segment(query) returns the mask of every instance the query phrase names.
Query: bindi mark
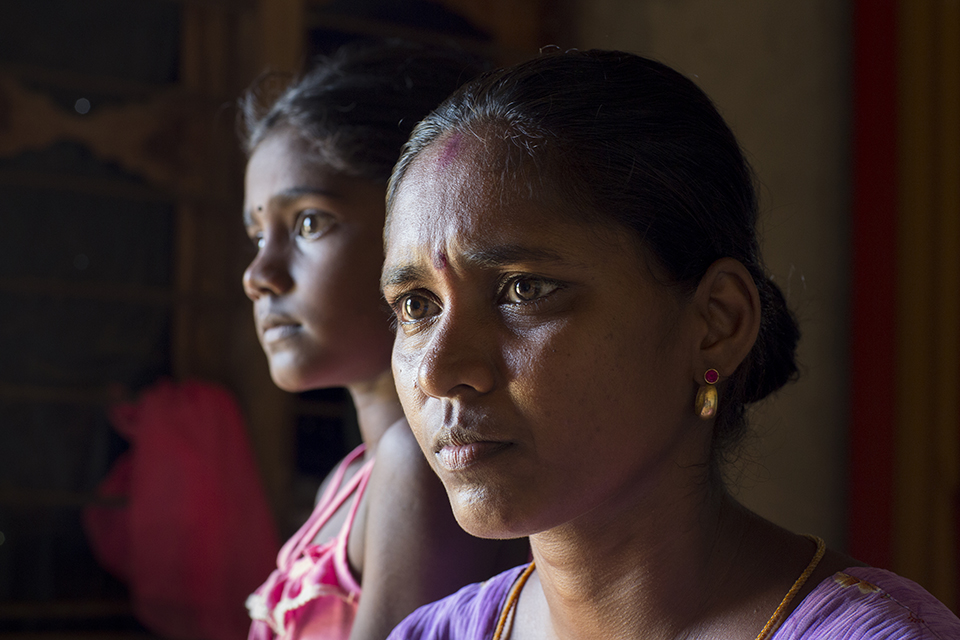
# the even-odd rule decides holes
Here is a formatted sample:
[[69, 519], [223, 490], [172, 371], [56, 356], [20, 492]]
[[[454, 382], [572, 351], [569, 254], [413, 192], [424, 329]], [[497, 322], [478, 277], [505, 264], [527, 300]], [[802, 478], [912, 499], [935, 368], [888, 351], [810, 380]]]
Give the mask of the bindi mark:
[[438, 165], [441, 167], [446, 167], [456, 158], [463, 144], [463, 133], [453, 133], [444, 144], [438, 156]]
[[434, 258], [434, 264], [435, 268], [442, 271], [447, 267], [448, 261], [447, 255], [444, 251], [440, 250], [436, 254]]

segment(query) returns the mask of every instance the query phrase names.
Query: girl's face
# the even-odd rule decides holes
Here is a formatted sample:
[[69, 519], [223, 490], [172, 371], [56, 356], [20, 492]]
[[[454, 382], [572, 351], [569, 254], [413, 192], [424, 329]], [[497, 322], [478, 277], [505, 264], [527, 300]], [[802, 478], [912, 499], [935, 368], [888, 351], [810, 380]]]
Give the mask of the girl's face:
[[283, 389], [294, 391], [333, 386], [344, 386], [373, 378], [388, 369], [392, 334], [381, 303], [378, 281], [382, 260], [382, 231], [384, 215], [384, 188], [376, 183], [338, 175], [322, 165], [310, 162], [306, 143], [286, 130], [271, 134], [253, 152], [246, 169], [244, 216], [247, 232], [259, 250], [242, 277], [245, 291], [253, 303], [254, 317], [260, 342], [267, 356], [273, 381]]
[[681, 465], [705, 462], [710, 434], [693, 415], [695, 344], [691, 306], [655, 280], [629, 232], [573, 222], [542, 202], [502, 187], [503, 166], [480, 149], [483, 144], [449, 134], [424, 151], [409, 169], [392, 204], [382, 285], [399, 323], [393, 353], [394, 374], [405, 413], [426, 456], [446, 486], [458, 521], [468, 532], [484, 537], [513, 537], [545, 531], [604, 509], [610, 514], [643, 500]]

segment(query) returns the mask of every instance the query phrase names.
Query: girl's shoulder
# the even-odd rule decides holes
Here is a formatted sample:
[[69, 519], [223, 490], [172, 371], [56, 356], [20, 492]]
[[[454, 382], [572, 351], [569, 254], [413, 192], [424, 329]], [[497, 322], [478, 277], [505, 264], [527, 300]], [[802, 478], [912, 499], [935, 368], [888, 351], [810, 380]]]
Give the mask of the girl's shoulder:
[[[375, 480], [373, 481], [374, 495], [379, 495], [385, 488], [388, 495], [386, 499], [390, 502], [404, 498], [418, 499], [422, 491], [429, 491], [439, 485], [439, 480], [427, 461], [418, 443], [405, 419], [401, 419], [389, 427], [380, 438], [375, 449], [376, 464], [374, 468]], [[446, 509], [450, 508], [443, 503]]]
[[483, 582], [468, 585], [446, 598], [421, 607], [408, 616], [391, 634], [387, 640], [487, 640], [493, 636], [496, 624], [508, 593], [527, 565], [521, 565], [501, 573]]
[[960, 620], [948, 608], [915, 582], [886, 570], [869, 567], [852, 567], [834, 574], [823, 581], [800, 603], [774, 636], [774, 640], [815, 640], [831, 638], [861, 638], [865, 640], [946, 640], [960, 637]]

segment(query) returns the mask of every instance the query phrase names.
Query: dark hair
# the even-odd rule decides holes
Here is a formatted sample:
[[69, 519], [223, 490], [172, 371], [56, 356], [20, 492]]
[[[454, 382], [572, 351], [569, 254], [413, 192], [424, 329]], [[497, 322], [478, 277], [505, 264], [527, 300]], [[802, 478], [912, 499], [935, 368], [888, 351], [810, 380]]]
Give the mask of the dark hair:
[[412, 162], [422, 150], [449, 130], [469, 133], [489, 142], [498, 140], [510, 166], [517, 155], [529, 161], [513, 175], [527, 181], [525, 188], [536, 182], [546, 198], [551, 189], [571, 204], [562, 210], [591, 216], [594, 221], [617, 223], [635, 232], [641, 247], [658, 262], [675, 286], [688, 293], [695, 290], [708, 267], [719, 258], [732, 257], [743, 264], [755, 280], [761, 303], [761, 324], [756, 343], [747, 358], [724, 384], [714, 432], [714, 461], [740, 440], [745, 430], [744, 405], [767, 397], [796, 375], [795, 351], [800, 332], [778, 286], [765, 275], [756, 230], [758, 211], [752, 173], [735, 138], [710, 100], [694, 83], [665, 65], [631, 54], [613, 51], [553, 52], [509, 68], [489, 73], [461, 88], [417, 126], [396, 167], [388, 187], [388, 207]]
[[268, 135], [279, 130], [292, 130], [309, 143], [318, 160], [345, 174], [385, 183], [414, 125], [460, 85], [490, 66], [476, 55], [455, 48], [393, 40], [380, 41], [359, 41], [345, 45], [329, 56], [317, 57], [306, 72], [295, 79], [277, 96], [275, 74], [259, 78], [240, 100], [240, 134], [248, 157]]

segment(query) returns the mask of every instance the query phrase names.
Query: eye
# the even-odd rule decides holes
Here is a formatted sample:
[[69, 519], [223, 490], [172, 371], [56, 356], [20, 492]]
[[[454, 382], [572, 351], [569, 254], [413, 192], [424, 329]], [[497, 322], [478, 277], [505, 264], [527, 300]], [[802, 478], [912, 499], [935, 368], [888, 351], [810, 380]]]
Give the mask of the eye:
[[314, 209], [309, 209], [300, 213], [297, 224], [297, 234], [301, 237], [308, 240], [312, 240], [320, 237], [334, 224], [335, 220], [333, 216], [327, 213]]
[[396, 313], [401, 323], [414, 323], [435, 315], [439, 312], [439, 306], [424, 296], [414, 294], [410, 294], [400, 299], [396, 306]]
[[519, 277], [509, 280], [504, 290], [502, 297], [505, 302], [513, 304], [520, 304], [534, 301], [548, 295], [558, 289], [559, 285], [541, 278], [531, 277]]

